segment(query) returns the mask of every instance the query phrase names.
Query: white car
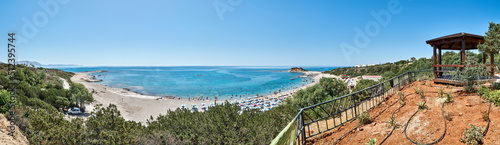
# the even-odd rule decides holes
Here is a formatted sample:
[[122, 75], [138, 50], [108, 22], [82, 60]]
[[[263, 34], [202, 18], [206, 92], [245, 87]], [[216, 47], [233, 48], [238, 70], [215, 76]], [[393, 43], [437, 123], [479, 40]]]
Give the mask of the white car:
[[73, 108], [69, 110], [68, 109], [68, 114], [81, 114], [80, 108], [76, 107]]

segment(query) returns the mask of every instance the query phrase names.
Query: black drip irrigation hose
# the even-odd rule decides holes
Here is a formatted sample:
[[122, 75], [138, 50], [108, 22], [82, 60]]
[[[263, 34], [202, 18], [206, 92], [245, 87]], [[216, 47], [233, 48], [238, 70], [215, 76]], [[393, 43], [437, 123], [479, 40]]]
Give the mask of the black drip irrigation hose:
[[[379, 144], [380, 145], [382, 145], [392, 134], [395, 129], [396, 129], [397, 125], [395, 123], [391, 131]], [[403, 97], [402, 101], [403, 103], [401, 106], [392, 113], [391, 119], [394, 118], [394, 114], [398, 111], [403, 107], [406, 105], [405, 98], [407, 97]], [[401, 100], [400, 98], [399, 100]]]
[[[491, 121], [489, 116], [490, 114], [491, 107], [493, 103], [493, 102], [490, 101], [490, 105], [489, 106], [487, 115], [488, 117], [488, 123], [485, 129], [482, 134], [484, 135], [482, 136], [486, 136], [487, 132], [488, 132]], [[468, 96], [467, 94], [466, 96]]]
[[[445, 118], [444, 111], [443, 109], [446, 102], [443, 102], [441, 109], [444, 123], [445, 124], [445, 128], [442, 136], [437, 140], [433, 142], [429, 143], [419, 143], [410, 139], [407, 135], [406, 130], [408, 125], [411, 120], [421, 109], [418, 109], [408, 120], [405, 126], [404, 131], [403, 131], [407, 139], [411, 141], [412, 143], [416, 144], [420, 144], [431, 145], [436, 143], [442, 140], [445, 136], [447, 130], [447, 126]], [[427, 101], [425, 100], [423, 105], [425, 105]]]
[[490, 117], [489, 117], [492, 104], [492, 103], [491, 101], [489, 106], [488, 113], [488, 121], [487, 128], [486, 126], [484, 133], [483, 131], [483, 136], [486, 136], [488, 130], [490, 125], [491, 119], [490, 121]]
[[[364, 125], [365, 124], [361, 124], [357, 126], [351, 130], [346, 133], [338, 139], [333, 143], [334, 145], [338, 143], [337, 142], [342, 140], [344, 138], [350, 133], [356, 129]], [[387, 107], [379, 113], [379, 114], [372, 118], [373, 120], [379, 116], [389, 108], [396, 104], [400, 99], [397, 100], [397, 101]], [[396, 95], [395, 93], [394, 95]]]

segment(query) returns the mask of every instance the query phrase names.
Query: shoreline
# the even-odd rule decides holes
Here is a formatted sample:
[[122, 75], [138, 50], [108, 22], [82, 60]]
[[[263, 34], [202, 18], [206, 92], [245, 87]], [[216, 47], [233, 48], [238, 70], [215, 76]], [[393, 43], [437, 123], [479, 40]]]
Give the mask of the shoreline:
[[[149, 119], [151, 115], [154, 118], [161, 114], [166, 114], [168, 109], [173, 110], [181, 107], [182, 104], [186, 104], [186, 107], [191, 108], [191, 104], [196, 104], [200, 108], [197, 110], [201, 111], [201, 103], [209, 104], [215, 102], [215, 99], [203, 100], [180, 98], [173, 96], [163, 96], [145, 95], [131, 90], [127, 88], [120, 88], [103, 85], [88, 80], [94, 77], [88, 73], [101, 72], [103, 71], [89, 71], [77, 73], [70, 80], [74, 82], [83, 84], [93, 95], [95, 101], [85, 106], [87, 111], [90, 112], [96, 104], [102, 104], [106, 107], [110, 104], [115, 104], [125, 119], [137, 121], [142, 123], [146, 123], [146, 119]], [[278, 93], [274, 94], [274, 93], [263, 95], [263, 97], [249, 96], [238, 98], [237, 97], [224, 99], [217, 99], [216, 102], [226, 101], [233, 102], [236, 100], [240, 101], [247, 98], [267, 100], [271, 98], [278, 98], [279, 96], [286, 97], [290, 97], [299, 90], [304, 89], [317, 83], [322, 77], [337, 78], [337, 76], [327, 74], [317, 71], [308, 71], [304, 72], [297, 72], [304, 74], [300, 76], [310, 77], [313, 82], [303, 86], [298, 87]]]

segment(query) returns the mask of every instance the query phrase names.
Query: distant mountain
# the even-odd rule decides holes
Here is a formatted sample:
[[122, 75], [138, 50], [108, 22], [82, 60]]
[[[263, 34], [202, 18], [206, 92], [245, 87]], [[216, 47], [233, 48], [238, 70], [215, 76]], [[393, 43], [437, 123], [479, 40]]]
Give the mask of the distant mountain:
[[72, 66], [80, 66], [82, 65], [70, 64], [44, 64], [41, 66], [63, 66], [67, 67]]
[[[17, 61], [16, 64], [23, 64], [28, 66], [43, 67], [47, 68], [62, 67], [70, 67], [79, 66], [81, 65], [71, 64], [42, 64], [36, 61], [32, 61], [24, 60], [22, 61]], [[0, 63], [6, 63], [1, 61], [0, 61]]]
[[34, 61], [29, 61], [25, 60], [27, 61], [17, 61], [16, 64], [24, 64], [28, 66], [32, 66], [32, 65], [36, 67], [40, 67], [43, 65], [41, 63]]

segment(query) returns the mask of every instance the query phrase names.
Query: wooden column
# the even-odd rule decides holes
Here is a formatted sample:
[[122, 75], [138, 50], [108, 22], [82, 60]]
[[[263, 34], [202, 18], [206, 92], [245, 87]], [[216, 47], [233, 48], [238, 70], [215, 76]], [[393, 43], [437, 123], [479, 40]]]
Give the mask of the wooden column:
[[461, 43], [461, 59], [462, 65], [465, 65], [465, 39], [463, 39]]
[[[438, 53], [439, 57], [438, 64], [441, 65], [442, 65], [442, 52], [441, 54], [442, 50], [439, 46], [438, 48]], [[442, 76], [443, 72], [439, 72], [439, 76]], [[439, 67], [439, 70], [442, 71], [442, 67]]]
[[[434, 63], [432, 64], [436, 65], [437, 61], [436, 60], [436, 47], [433, 43], [433, 57]], [[434, 79], [437, 79], [437, 67], [433, 67], [434, 71]]]

